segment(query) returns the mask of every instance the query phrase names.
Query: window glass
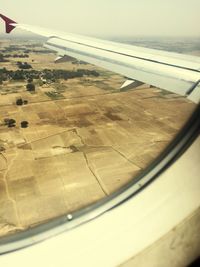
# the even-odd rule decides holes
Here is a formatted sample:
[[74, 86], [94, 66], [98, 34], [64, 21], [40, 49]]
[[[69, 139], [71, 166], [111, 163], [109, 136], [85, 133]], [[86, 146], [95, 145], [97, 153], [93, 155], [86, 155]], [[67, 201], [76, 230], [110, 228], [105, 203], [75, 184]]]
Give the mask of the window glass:
[[[7, 39], [3, 36], [0, 41], [0, 237], [24, 230], [65, 214], [69, 214], [95, 203], [117, 191], [144, 171], [164, 150], [174, 138], [189, 118], [196, 107], [194, 103], [182, 96], [146, 84], [140, 85], [136, 88], [120, 89], [126, 77], [89, 64], [70, 57], [65, 57], [65, 62], [55, 63], [56, 53], [43, 47], [43, 40], [33, 36], [20, 37], [16, 34], [13, 38]], [[135, 45], [200, 56], [199, 38], [157, 38], [116, 37], [111, 40]]]

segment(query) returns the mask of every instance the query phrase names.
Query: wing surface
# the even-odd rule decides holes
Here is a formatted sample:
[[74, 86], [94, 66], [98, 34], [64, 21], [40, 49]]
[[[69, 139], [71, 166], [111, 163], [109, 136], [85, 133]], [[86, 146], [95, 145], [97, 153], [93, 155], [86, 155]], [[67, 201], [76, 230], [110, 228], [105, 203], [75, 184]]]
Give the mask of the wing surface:
[[19, 24], [1, 14], [0, 16], [5, 22], [7, 33], [11, 32], [14, 28], [18, 28], [24, 30], [46, 37], [47, 39], [44, 46], [57, 52], [60, 57], [67, 55], [78, 59], [123, 75], [130, 79], [140, 83], [145, 83], [181, 95], [188, 97], [192, 101], [196, 103], [200, 103], [200, 57], [186, 55], [158, 50], [140, 47], [107, 41], [99, 39], [68, 33], [59, 32], [23, 24]]

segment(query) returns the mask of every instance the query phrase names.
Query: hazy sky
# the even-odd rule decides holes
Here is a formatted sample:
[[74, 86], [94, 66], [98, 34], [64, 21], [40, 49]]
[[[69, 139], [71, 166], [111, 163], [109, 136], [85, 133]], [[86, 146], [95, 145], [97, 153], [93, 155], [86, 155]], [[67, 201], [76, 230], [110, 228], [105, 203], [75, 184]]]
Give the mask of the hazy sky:
[[[18, 22], [46, 27], [53, 29], [90, 35], [105, 36], [167, 36], [200, 36], [200, 0], [55, 0], [1, 0], [0, 5], [0, 12], [12, 18]], [[4, 31], [3, 23], [0, 23], [0, 34]]]

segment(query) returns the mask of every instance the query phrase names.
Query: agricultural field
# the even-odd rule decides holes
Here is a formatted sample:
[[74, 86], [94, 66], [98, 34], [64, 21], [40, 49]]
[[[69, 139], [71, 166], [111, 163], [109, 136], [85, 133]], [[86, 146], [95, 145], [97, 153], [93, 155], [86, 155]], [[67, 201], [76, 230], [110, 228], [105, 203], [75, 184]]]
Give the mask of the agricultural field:
[[[180, 96], [147, 85], [143, 85], [133, 90], [121, 92], [120, 88], [124, 81], [124, 77], [72, 59], [64, 63], [54, 64], [56, 54], [41, 47], [40, 42], [28, 41], [5, 40], [0, 42], [0, 55], [10, 54], [4, 62], [0, 62], [0, 70], [5, 68], [3, 78], [10, 71], [19, 71], [19, 62], [25, 62], [31, 65], [31, 69], [25, 71], [37, 71], [38, 78], [27, 82], [31, 75], [26, 79], [2, 79], [0, 86], [0, 225], [0, 236], [11, 234], [17, 231], [21, 231], [65, 214], [71, 213], [96, 202], [116, 191], [131, 181], [149, 165], [160, 154], [179, 132], [195, 108], [193, 103]], [[73, 72], [75, 77], [68, 78], [44, 78], [46, 74], [45, 70], [63, 70], [69, 72]], [[34, 85], [34, 90], [27, 89], [27, 83]], [[26, 54], [27, 58], [15, 57], [16, 53], [19, 55]], [[76, 78], [79, 69], [85, 74]]]

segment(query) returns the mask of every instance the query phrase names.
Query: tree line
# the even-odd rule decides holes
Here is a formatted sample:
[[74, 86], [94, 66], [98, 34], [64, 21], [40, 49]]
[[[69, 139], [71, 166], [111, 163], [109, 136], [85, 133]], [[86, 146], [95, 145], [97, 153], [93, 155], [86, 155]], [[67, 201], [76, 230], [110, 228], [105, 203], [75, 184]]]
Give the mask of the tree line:
[[9, 61], [5, 59], [3, 55], [4, 54], [0, 54], [0, 62], [7, 62]]
[[[14, 71], [12, 70], [8, 70], [5, 68], [1, 68], [0, 71], [0, 83], [1, 81], [14, 80], [19, 80], [36, 79], [51, 80], [53, 83], [55, 80], [62, 79], [66, 79], [64, 80], [75, 78], [77, 77], [90, 76], [98, 77], [99, 75], [98, 71], [93, 70], [79, 69], [75, 71], [64, 70], [60, 69], [52, 69], [54, 70], [46, 69], [42, 70], [42, 71], [31, 69], [30, 70], [22, 69]], [[25, 65], [24, 64], [25, 68], [27, 67], [26, 63]]]

